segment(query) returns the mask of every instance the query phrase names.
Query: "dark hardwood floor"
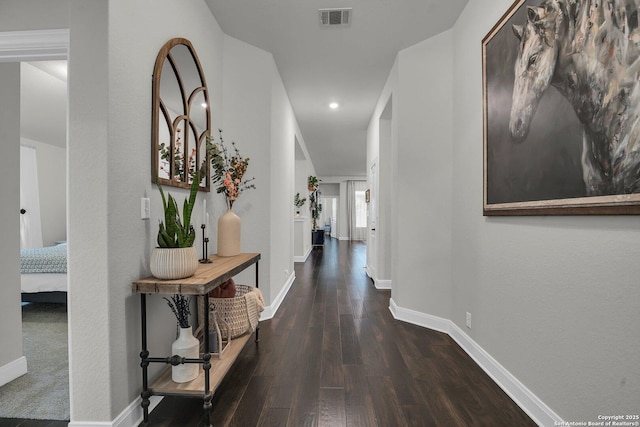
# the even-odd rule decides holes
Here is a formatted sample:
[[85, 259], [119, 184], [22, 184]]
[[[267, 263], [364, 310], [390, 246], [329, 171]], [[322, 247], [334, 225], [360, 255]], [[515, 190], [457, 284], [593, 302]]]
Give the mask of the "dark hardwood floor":
[[[364, 244], [326, 239], [324, 248], [315, 248], [305, 264], [296, 263], [296, 280], [274, 318], [261, 323], [260, 343], [249, 342], [214, 396], [212, 416], [214, 426], [334, 427], [459, 426], [505, 427], [536, 426], [522, 410], [489, 378], [451, 338], [444, 334], [394, 320], [388, 308], [390, 292], [376, 290], [364, 271], [366, 248]], [[200, 399], [166, 397], [150, 414], [150, 425], [156, 427], [169, 426], [184, 427], [203, 426], [205, 419]], [[0, 427], [63, 427], [67, 422], [0, 420]]]
[[[534, 422], [496, 385], [449, 336], [393, 319], [389, 310], [390, 291], [377, 291], [364, 271], [366, 248], [364, 244], [326, 239], [324, 248], [315, 248], [305, 264], [296, 263], [296, 280], [274, 318], [261, 323], [260, 343], [249, 342], [214, 396], [212, 422], [213, 426], [285, 426], [352, 427], [437, 426], [487, 426], [496, 427], [535, 426]], [[150, 415], [150, 426], [201, 426], [205, 423], [200, 399], [166, 397]]]

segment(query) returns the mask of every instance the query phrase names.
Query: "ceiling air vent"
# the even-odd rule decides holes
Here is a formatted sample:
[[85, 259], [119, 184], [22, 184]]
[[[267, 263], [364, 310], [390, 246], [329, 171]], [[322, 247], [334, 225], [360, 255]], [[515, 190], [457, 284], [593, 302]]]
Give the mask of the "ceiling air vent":
[[339, 9], [319, 9], [320, 19], [321, 25], [325, 26], [342, 25], [349, 25], [351, 20], [352, 8], [341, 8]]

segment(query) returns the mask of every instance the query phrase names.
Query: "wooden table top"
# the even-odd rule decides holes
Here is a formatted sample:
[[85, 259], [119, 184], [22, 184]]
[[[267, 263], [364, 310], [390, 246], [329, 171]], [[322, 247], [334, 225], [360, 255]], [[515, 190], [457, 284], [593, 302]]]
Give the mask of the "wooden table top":
[[172, 280], [164, 280], [156, 278], [152, 276], [134, 281], [132, 284], [132, 293], [141, 293], [177, 294], [192, 295], [202, 295], [206, 294], [230, 278], [236, 275], [251, 265], [258, 262], [261, 257], [260, 253], [242, 253], [238, 255], [230, 257], [221, 257], [217, 255], [209, 256], [213, 263], [205, 264], [199, 264], [198, 268], [195, 274], [188, 278]]

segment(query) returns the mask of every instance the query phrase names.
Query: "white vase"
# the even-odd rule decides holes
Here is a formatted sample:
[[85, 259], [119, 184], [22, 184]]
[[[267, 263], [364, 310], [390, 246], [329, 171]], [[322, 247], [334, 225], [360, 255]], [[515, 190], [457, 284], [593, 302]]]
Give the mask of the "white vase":
[[[199, 356], [199, 340], [193, 336], [191, 325], [190, 327], [184, 328], [180, 327], [179, 338], [172, 343], [172, 355], [176, 355], [187, 358], [197, 359]], [[186, 363], [172, 367], [172, 380], [177, 383], [185, 383], [193, 380], [199, 375], [199, 364], [195, 363]]]
[[195, 246], [184, 248], [153, 248], [150, 261], [150, 269], [153, 276], [159, 279], [178, 279], [190, 277], [195, 273], [198, 267], [198, 255]]
[[218, 219], [217, 255], [223, 257], [234, 256], [241, 253], [240, 243], [241, 239], [241, 219], [230, 209]]

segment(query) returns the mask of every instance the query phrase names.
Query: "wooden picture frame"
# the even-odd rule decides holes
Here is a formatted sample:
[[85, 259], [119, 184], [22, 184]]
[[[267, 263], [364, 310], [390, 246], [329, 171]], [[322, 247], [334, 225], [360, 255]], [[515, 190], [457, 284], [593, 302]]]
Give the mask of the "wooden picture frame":
[[484, 176], [483, 215], [640, 214], [640, 127], [634, 123], [640, 123], [640, 72], [631, 66], [640, 54], [640, 30], [637, 18], [640, 12], [637, 2], [597, 0], [516, 0], [482, 41]]

